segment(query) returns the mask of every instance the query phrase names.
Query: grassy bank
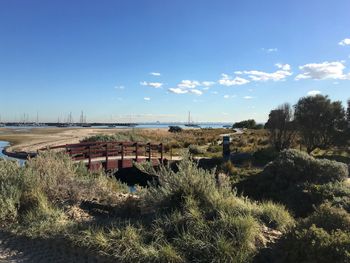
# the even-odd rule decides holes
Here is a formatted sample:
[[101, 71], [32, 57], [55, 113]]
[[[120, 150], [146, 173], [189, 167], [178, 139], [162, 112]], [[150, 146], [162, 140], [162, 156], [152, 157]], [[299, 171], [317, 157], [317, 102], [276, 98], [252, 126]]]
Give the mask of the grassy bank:
[[[258, 168], [226, 162], [219, 158], [202, 161], [198, 164], [186, 153], [175, 169], [161, 167], [156, 170], [144, 165], [140, 169], [159, 177], [158, 184], [142, 188], [131, 194], [126, 186], [100, 172], [90, 174], [83, 165], [75, 164], [66, 156], [49, 152], [31, 160], [23, 167], [9, 161], [0, 161], [0, 223], [3, 229], [17, 235], [49, 241], [63, 240], [72, 246], [103, 256], [109, 260], [121, 262], [328, 262], [333, 259], [337, 262], [350, 262], [350, 186], [348, 182], [348, 167], [343, 163], [315, 158], [298, 150], [288, 150], [277, 154], [267, 166]], [[127, 132], [112, 136], [126, 136], [130, 140], [147, 140], [148, 136], [160, 136], [143, 131], [135, 133]]]
[[267, 202], [256, 203], [235, 195], [227, 179], [218, 183], [213, 172], [202, 170], [186, 156], [179, 165], [177, 173], [164, 166], [158, 173], [161, 185], [139, 190], [136, 195], [127, 194], [128, 189], [113, 179], [108, 178], [99, 173], [91, 174], [82, 166], [75, 166], [66, 156], [49, 153], [29, 161], [25, 167], [19, 167], [14, 162], [0, 161], [0, 184], [2, 190], [0, 196], [0, 221], [3, 228], [16, 234], [36, 238], [45, 238], [49, 241], [63, 238], [76, 245], [94, 251], [121, 262], [249, 262], [263, 248], [269, 244], [275, 231], [279, 235], [288, 231], [294, 224], [294, 220], [282, 206]]

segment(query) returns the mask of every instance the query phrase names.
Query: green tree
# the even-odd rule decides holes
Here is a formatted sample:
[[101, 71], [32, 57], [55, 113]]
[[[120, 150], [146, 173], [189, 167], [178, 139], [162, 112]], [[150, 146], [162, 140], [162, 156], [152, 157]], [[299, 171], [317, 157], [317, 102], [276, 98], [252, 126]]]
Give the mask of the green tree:
[[346, 125], [345, 111], [340, 101], [331, 102], [328, 96], [317, 95], [317, 96], [302, 97], [295, 106], [295, 119], [297, 124], [297, 128], [301, 137], [303, 144], [307, 147], [307, 152], [310, 153], [317, 148], [326, 148], [335, 144], [341, 139], [345, 137], [343, 136]]
[[254, 119], [249, 119], [247, 120], [246, 120], [234, 123], [232, 128], [241, 128], [254, 129], [258, 126], [257, 125]]
[[347, 102], [347, 110], [346, 115], [347, 121], [347, 125], [346, 129], [347, 133], [347, 139], [350, 139], [350, 98]]
[[281, 150], [289, 148], [293, 142], [296, 133], [295, 128], [293, 117], [293, 110], [290, 104], [286, 103], [281, 105], [275, 109], [270, 112], [268, 120], [264, 127], [269, 130], [270, 134], [270, 139], [271, 143], [277, 151], [281, 151]]

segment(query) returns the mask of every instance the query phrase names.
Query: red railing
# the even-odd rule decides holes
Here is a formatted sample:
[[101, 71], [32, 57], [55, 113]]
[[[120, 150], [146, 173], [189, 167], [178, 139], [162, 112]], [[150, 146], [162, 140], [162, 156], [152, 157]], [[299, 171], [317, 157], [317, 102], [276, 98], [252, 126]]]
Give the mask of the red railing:
[[112, 169], [130, 167], [132, 166], [134, 161], [139, 162], [147, 161], [151, 162], [155, 165], [164, 162], [164, 149], [163, 144], [132, 142], [86, 142], [84, 143], [62, 145], [46, 148], [40, 150], [55, 149], [64, 149], [66, 153], [70, 155], [73, 160], [78, 161], [88, 161], [87, 167], [93, 170], [102, 165], [106, 170]]

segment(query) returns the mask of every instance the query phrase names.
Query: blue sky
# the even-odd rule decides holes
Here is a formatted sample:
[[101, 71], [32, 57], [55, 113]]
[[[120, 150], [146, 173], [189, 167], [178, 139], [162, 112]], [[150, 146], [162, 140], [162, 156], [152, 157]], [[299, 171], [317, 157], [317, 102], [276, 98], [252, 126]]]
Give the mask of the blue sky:
[[225, 121], [232, 122], [254, 117], [258, 122], [265, 121], [271, 109], [285, 102], [295, 103], [299, 97], [319, 93], [329, 95], [331, 99], [345, 102], [350, 96], [350, 0], [301, 1], [197, 0], [136, 0], [92, 1], [0, 0], [0, 113], [3, 120], [20, 120], [25, 112], [33, 121], [38, 111], [41, 121], [56, 121], [58, 116], [62, 121], [71, 111], [75, 120], [79, 119], [80, 113], [83, 109], [89, 121], [186, 121], [189, 109], [195, 121]]

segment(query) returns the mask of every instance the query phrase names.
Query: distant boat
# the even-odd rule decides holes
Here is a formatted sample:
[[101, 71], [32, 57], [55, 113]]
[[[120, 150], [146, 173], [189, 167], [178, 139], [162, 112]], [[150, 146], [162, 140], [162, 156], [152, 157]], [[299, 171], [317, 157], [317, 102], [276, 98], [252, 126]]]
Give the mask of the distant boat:
[[69, 127], [69, 124], [67, 123], [61, 123], [56, 126], [62, 128]]
[[80, 126], [83, 127], [92, 127], [92, 125], [87, 123], [84, 123]]
[[191, 119], [191, 114], [189, 110], [188, 121], [189, 122], [184, 125], [187, 127], [193, 127], [200, 128], [200, 125], [194, 123]]

